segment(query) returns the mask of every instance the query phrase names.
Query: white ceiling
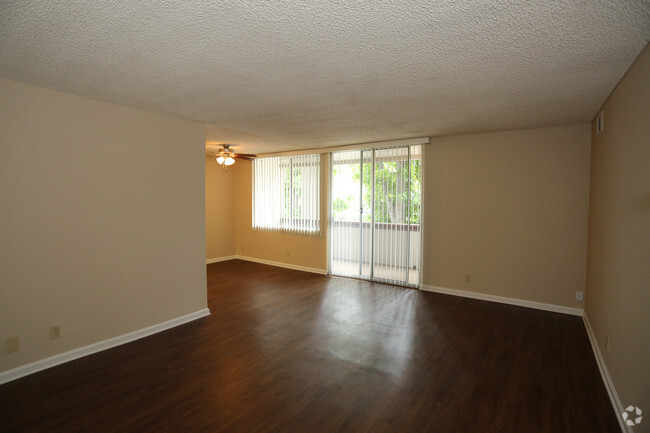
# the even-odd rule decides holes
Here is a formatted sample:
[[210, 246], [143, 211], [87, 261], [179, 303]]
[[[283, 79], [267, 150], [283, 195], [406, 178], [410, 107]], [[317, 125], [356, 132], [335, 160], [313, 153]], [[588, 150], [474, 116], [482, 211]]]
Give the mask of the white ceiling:
[[441, 1], [404, 0], [382, 1], [247, 1], [43, 0], [0, 0], [0, 76], [92, 98], [207, 123], [207, 144], [234, 143], [236, 151], [257, 153], [415, 137], [589, 122], [650, 38], [650, 0], [581, 0], [547, 1], [513, 0]]

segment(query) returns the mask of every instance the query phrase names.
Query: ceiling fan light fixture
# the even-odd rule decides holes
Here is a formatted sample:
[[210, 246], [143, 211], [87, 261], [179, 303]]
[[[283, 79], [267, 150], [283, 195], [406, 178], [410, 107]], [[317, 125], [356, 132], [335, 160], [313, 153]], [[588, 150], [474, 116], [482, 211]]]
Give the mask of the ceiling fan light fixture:
[[232, 151], [229, 144], [223, 144], [222, 148], [219, 152], [215, 154], [216, 158], [216, 162], [221, 166], [224, 171], [227, 171], [227, 167], [236, 163], [235, 158], [251, 161], [256, 157], [256, 155], [250, 154], [239, 154]]

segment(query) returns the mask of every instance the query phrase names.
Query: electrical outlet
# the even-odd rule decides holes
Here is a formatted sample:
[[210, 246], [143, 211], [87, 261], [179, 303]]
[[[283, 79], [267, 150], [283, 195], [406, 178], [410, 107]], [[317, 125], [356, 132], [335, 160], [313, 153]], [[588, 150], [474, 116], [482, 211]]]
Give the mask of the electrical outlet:
[[583, 291], [576, 291], [576, 300], [578, 301], [582, 301], [583, 299]]
[[465, 277], [465, 281], [466, 283], [470, 283], [471, 281], [471, 276], [470, 274], [466, 274]]
[[6, 352], [9, 353], [14, 352], [19, 350], [19, 337], [14, 337], [6, 340]]
[[241, 246], [241, 252], [244, 252], [245, 251], [245, 247], [243, 246]]
[[605, 337], [605, 350], [608, 351], [609, 349], [609, 338], [607, 334]]
[[289, 251], [287, 251], [286, 254], [287, 257], [290, 257], [291, 256], [291, 252]]
[[61, 337], [61, 332], [60, 325], [54, 325], [56, 326], [52, 326], [49, 330], [49, 333], [50, 339], [57, 339]]

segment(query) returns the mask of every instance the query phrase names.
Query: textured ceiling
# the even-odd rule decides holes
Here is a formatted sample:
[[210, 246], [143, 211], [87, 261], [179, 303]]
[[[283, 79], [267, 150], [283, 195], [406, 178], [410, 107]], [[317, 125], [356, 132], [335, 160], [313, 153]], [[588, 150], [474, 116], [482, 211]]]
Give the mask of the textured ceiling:
[[207, 144], [236, 143], [238, 152], [264, 152], [414, 137], [589, 122], [650, 38], [650, 0], [610, 0], [532, 1], [526, 0], [450, 1], [247, 1], [41, 0], [0, 0], [0, 76], [79, 95], [207, 123]]

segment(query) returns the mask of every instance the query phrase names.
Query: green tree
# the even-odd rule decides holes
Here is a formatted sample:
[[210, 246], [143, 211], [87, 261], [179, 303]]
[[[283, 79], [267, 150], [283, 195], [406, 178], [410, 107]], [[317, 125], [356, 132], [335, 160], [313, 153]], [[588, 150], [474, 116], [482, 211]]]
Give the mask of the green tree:
[[303, 218], [302, 201], [303, 188], [302, 175], [302, 167], [293, 167], [293, 174], [288, 166], [283, 171], [284, 196], [283, 217], [287, 218], [291, 217], [296, 218]]
[[[375, 162], [375, 222], [384, 223], [405, 223], [410, 220], [411, 224], [420, 224], [421, 188], [421, 160], [413, 160], [409, 163], [411, 167], [409, 180], [409, 165], [407, 161], [380, 161]], [[366, 209], [370, 209], [372, 205], [372, 164], [364, 163], [362, 171], [359, 165], [355, 165], [353, 179], [358, 182], [363, 171], [363, 201]], [[364, 212], [364, 222], [371, 222], [372, 216], [370, 212]], [[411, 193], [410, 200], [410, 209], [408, 208], [409, 202], [409, 188]]]
[[349, 196], [344, 199], [340, 197], [335, 199], [332, 206], [333, 208], [333, 217], [338, 220], [344, 212], [349, 209], [351, 201], [353, 200], [353, 196]]

